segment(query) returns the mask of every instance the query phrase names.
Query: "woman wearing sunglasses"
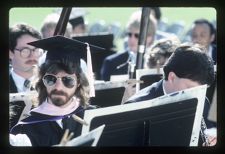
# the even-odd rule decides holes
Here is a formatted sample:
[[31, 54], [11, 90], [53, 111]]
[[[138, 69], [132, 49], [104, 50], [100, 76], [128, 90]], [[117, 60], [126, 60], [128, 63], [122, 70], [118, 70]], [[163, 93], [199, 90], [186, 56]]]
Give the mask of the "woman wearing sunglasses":
[[82, 122], [75, 121], [73, 117], [83, 118], [84, 110], [91, 107], [88, 103], [89, 99], [89, 83], [80, 66], [81, 53], [86, 51], [86, 44], [60, 36], [56, 36], [52, 37], [29, 43], [29, 44], [41, 49], [47, 50], [46, 61], [41, 65], [39, 75], [39, 80], [36, 85], [36, 89], [38, 92], [38, 106], [31, 111], [29, 116], [20, 122], [14, 127], [11, 129], [11, 133], [15, 135], [20, 133], [21, 134], [26, 134], [31, 141], [32, 146], [50, 146], [59, 144], [64, 134], [66, 129], [69, 129], [69, 132], [73, 134], [73, 137], [79, 136], [81, 134]]

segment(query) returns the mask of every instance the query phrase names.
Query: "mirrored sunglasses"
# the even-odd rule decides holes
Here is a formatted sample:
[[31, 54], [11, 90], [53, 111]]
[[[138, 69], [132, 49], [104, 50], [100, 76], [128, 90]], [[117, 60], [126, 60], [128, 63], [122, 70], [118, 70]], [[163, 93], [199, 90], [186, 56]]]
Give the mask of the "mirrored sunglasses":
[[61, 79], [61, 80], [65, 87], [69, 88], [73, 88], [77, 83], [77, 79], [76, 81], [75, 77], [69, 76], [58, 77], [54, 75], [50, 74], [46, 74], [42, 79], [45, 86], [54, 86], [56, 83], [57, 79]]

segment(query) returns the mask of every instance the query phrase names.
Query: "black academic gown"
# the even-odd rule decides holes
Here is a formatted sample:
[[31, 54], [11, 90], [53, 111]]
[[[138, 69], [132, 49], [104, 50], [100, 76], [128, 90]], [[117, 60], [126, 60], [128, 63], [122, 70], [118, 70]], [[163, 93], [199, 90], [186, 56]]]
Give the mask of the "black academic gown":
[[113, 75], [120, 75], [127, 74], [128, 72], [128, 63], [119, 68], [116, 67], [126, 63], [129, 57], [129, 53], [128, 51], [124, 51], [126, 52], [118, 53], [114, 54], [107, 57], [105, 59], [102, 66], [101, 71], [101, 80], [109, 81], [110, 80], [110, 76]]
[[[9, 103], [10, 111], [12, 111], [12, 114], [10, 115], [9, 122], [9, 128], [11, 129], [12, 127], [16, 125], [19, 120], [21, 114], [25, 106], [25, 105], [24, 101], [14, 101], [16, 102], [11, 102]], [[10, 73], [9, 79], [10, 83], [9, 81], [10, 90], [9, 88], [9, 93], [18, 93], [18, 91], [15, 83], [13, 79], [11, 74]]]
[[[163, 88], [163, 80], [160, 80], [160, 81], [153, 84], [141, 90], [130, 98], [125, 104], [130, 103], [143, 101], [148, 100], [150, 100], [164, 95]], [[216, 127], [216, 123], [208, 120], [208, 112], [210, 107], [210, 103], [207, 97], [205, 100], [205, 103], [203, 111], [203, 117], [208, 128]], [[202, 145], [202, 142], [200, 142], [199, 145]]]
[[[31, 141], [32, 146], [50, 146], [54, 145], [59, 144], [66, 129], [68, 128], [69, 132], [73, 132], [74, 134], [73, 138], [74, 137], [81, 135], [81, 131], [82, 125], [74, 120], [73, 119], [70, 115], [75, 114], [80, 117], [83, 118], [84, 113], [84, 109], [82, 107], [78, 107], [76, 110], [69, 114], [64, 116], [55, 116], [45, 115], [40, 113], [34, 112], [30, 112], [31, 115], [20, 122], [15, 126], [11, 129], [11, 133], [15, 135], [21, 133], [21, 134], [25, 134], [28, 136]], [[55, 121], [61, 119], [66, 119], [66, 121], [63, 129], [59, 126], [60, 125]]]

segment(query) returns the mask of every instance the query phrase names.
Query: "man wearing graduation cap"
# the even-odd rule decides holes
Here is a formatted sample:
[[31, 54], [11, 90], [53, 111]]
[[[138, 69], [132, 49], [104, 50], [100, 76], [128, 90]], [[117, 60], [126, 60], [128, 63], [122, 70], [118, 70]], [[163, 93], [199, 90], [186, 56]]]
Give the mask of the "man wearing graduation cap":
[[73, 133], [74, 137], [79, 136], [81, 132], [82, 124], [74, 120], [74, 115], [83, 118], [84, 110], [90, 107], [88, 103], [90, 95], [89, 94], [89, 83], [86, 77], [82, 71], [80, 65], [80, 59], [85, 51], [89, 49], [89, 45], [84, 43], [61, 36], [55, 36], [50, 38], [28, 43], [31, 45], [48, 51], [46, 57], [45, 63], [41, 64], [39, 75], [39, 80], [36, 85], [36, 89], [38, 92], [38, 100], [39, 106], [30, 111], [30, 116], [19, 122], [16, 126], [11, 129], [11, 133], [15, 135], [19, 133], [27, 135], [31, 141], [32, 146], [50, 146], [54, 145], [59, 144], [66, 129], [69, 129], [69, 132]]
[[84, 17], [87, 13], [85, 9], [83, 8], [73, 8], [71, 12], [70, 19], [69, 17], [69, 22], [72, 26], [72, 34], [75, 35], [81, 35], [86, 33], [86, 27]]
[[[86, 33], [87, 32], [86, 30], [86, 26], [85, 15], [89, 14], [88, 13], [88, 12], [85, 8], [79, 7], [73, 7], [70, 14], [69, 18], [69, 22], [72, 26], [72, 34], [70, 34], [74, 36], [77, 35], [82, 35]], [[54, 10], [55, 13], [60, 14], [62, 10], [62, 8], [58, 8]]]

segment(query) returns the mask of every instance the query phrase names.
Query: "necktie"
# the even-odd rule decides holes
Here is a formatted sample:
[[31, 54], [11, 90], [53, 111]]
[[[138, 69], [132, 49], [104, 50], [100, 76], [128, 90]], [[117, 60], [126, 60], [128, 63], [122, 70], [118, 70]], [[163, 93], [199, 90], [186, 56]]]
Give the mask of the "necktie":
[[31, 80], [26, 79], [24, 82], [24, 91], [28, 91], [26, 90], [30, 89], [30, 84], [31, 86], [30, 81]]

